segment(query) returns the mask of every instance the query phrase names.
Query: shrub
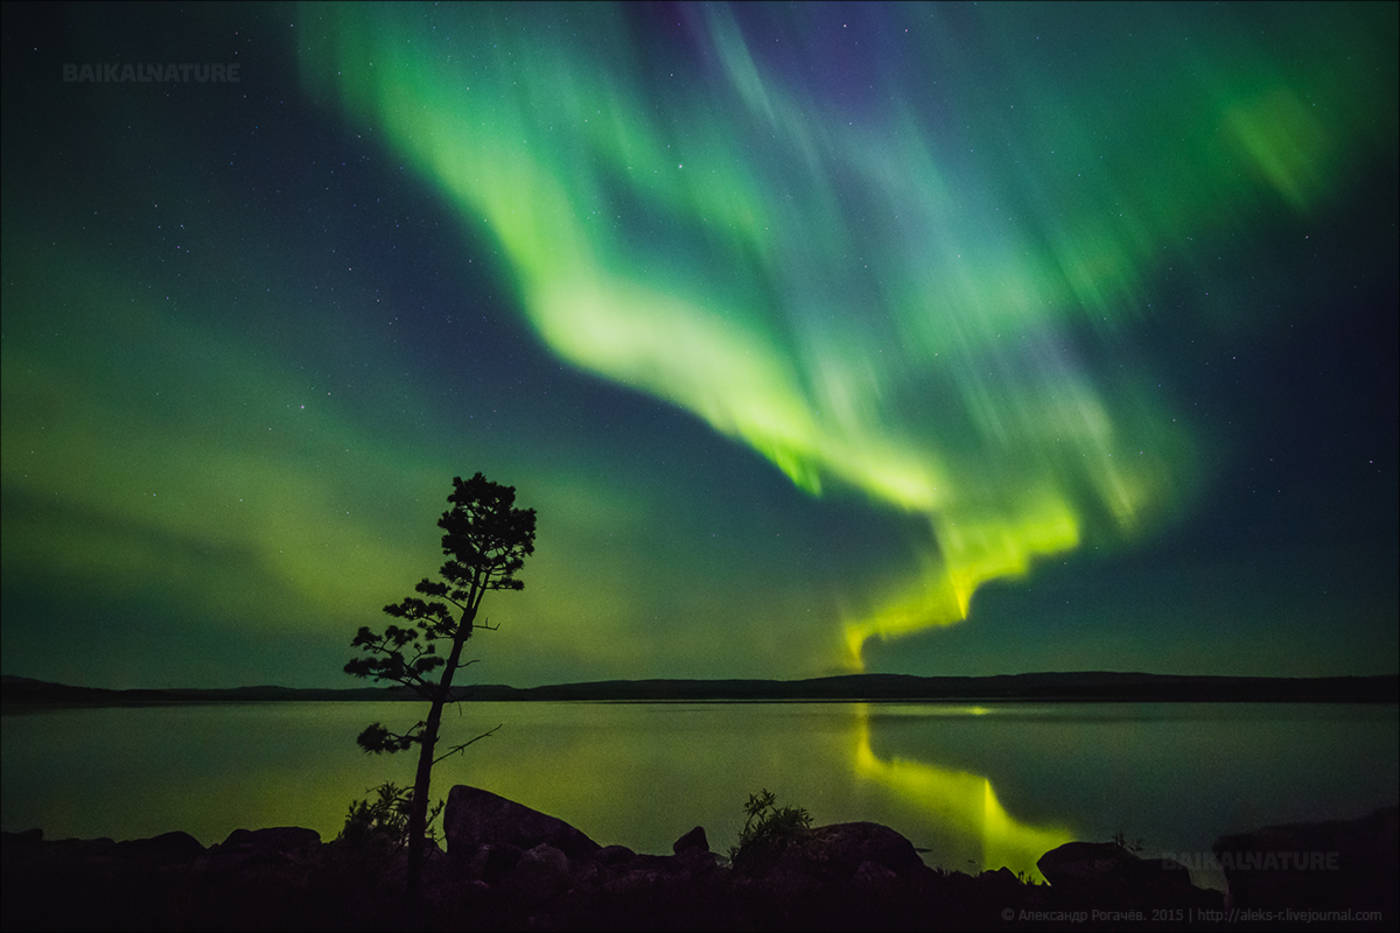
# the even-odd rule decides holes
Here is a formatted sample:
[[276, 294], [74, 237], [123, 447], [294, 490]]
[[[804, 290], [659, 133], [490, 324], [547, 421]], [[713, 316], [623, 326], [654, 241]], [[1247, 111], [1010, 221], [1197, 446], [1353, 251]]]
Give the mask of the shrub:
[[[350, 803], [345, 823], [338, 839], [357, 844], [363, 844], [375, 839], [383, 839], [396, 846], [407, 846], [413, 794], [412, 788], [401, 788], [393, 782], [386, 782], [367, 791], [370, 796]], [[442, 811], [444, 804], [440, 801], [428, 810], [426, 837], [430, 842], [437, 839], [432, 825]]]
[[803, 808], [776, 806], [776, 796], [765, 788], [757, 794], [751, 794], [745, 806], [746, 819], [739, 836], [738, 845], [730, 849], [730, 860], [736, 866], [753, 866], [756, 862], [767, 861], [777, 857], [789, 844], [810, 828], [812, 820], [810, 813]]

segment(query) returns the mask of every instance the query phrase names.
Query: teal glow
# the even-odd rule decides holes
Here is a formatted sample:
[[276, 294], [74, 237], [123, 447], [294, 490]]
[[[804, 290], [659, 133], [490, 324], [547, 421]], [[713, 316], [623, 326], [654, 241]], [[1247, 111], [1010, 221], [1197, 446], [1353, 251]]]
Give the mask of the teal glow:
[[[1187, 263], [1206, 292], [1221, 271], [1205, 268], [1207, 244], [1230, 241], [1263, 212], [1309, 215], [1345, 185], [1348, 169], [1393, 144], [1394, 120], [1375, 122], [1376, 76], [1394, 72], [1393, 52], [1367, 34], [1367, 15], [1354, 8], [1279, 8], [1267, 35], [1219, 27], [1234, 14], [1163, 6], [889, 5], [871, 9], [681, 6], [651, 44], [638, 44], [628, 9], [609, 5], [474, 5], [454, 10], [403, 5], [304, 7], [301, 54], [304, 89], [373, 131], [454, 204], [464, 224], [498, 243], [523, 312], [540, 339], [572, 365], [673, 403], [750, 447], [811, 494], [853, 489], [880, 506], [925, 517], [919, 576], [853, 598], [831, 656], [860, 667], [865, 642], [963, 620], [981, 583], [1025, 574], [1035, 560], [1093, 541], [1130, 541], [1188, 505], [1204, 474], [1191, 421], [1135, 356], [1135, 326], [1152, 315], [1146, 282]], [[1246, 311], [1221, 303], [1220, 327]]]

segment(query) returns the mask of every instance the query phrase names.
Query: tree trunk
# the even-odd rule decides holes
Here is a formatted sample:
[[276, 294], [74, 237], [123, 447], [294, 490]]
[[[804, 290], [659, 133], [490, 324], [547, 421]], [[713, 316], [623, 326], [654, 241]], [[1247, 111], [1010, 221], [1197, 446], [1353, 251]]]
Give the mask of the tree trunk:
[[411, 899], [416, 899], [426, 847], [426, 825], [431, 773], [443, 707], [449, 698], [452, 680], [465, 643], [472, 633], [473, 619], [464, 614], [440, 683], [432, 699], [429, 713], [422, 735], [408, 827], [409, 843], [407, 874], [407, 893]]
[[444, 699], [441, 692], [433, 698], [429, 715], [422, 735], [408, 827], [408, 850], [407, 890], [410, 897], [415, 897], [418, 890], [425, 845], [427, 800], [429, 794], [432, 763]]

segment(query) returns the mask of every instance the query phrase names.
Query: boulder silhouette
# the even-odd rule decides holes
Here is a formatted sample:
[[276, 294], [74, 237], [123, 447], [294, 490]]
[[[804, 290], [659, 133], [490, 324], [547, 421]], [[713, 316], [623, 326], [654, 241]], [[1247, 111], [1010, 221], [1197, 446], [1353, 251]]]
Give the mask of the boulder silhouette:
[[206, 852], [205, 848], [190, 834], [180, 831], [173, 831], [149, 838], [125, 841], [117, 843], [117, 855], [140, 859], [153, 866], [189, 863]]
[[913, 845], [905, 836], [888, 827], [874, 822], [848, 822], [817, 827], [798, 834], [780, 855], [774, 867], [775, 871], [797, 873], [818, 879], [841, 882], [851, 880], [864, 863], [869, 862], [901, 877], [923, 870], [924, 865]]
[[522, 853], [509, 878], [513, 887], [524, 895], [535, 898], [549, 898], [557, 895], [568, 889], [572, 884], [569, 859], [561, 850], [547, 843], [542, 843]]
[[1070, 842], [1045, 853], [1036, 864], [1053, 889], [1072, 897], [1107, 899], [1105, 903], [1146, 904], [1165, 897], [1173, 904], [1207, 904], [1211, 893], [1193, 887], [1187, 867], [1169, 859], [1143, 859], [1116, 843]]
[[706, 834], [703, 826], [696, 826], [676, 840], [673, 844], [673, 853], [678, 854], [693, 850], [703, 852], [710, 852]]
[[1400, 842], [1400, 810], [1392, 806], [1355, 820], [1286, 824], [1219, 838], [1212, 848], [1225, 874], [1233, 907], [1275, 909], [1282, 907], [1323, 908], [1338, 910], [1381, 910], [1392, 919], [1398, 906], [1396, 879], [1400, 874], [1396, 850]]
[[601, 847], [582, 832], [564, 821], [487, 791], [466, 785], [456, 785], [449, 791], [444, 817], [444, 830], [448, 845], [448, 854], [455, 858], [471, 859], [482, 845], [511, 846], [527, 852], [542, 844], [550, 845], [572, 859], [587, 858]]

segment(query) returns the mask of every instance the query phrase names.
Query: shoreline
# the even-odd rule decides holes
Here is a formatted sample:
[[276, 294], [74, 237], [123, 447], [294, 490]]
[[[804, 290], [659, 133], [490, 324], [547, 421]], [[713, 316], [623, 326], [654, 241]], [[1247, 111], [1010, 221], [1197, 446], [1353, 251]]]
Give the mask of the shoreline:
[[[502, 702], [579, 701], [608, 702], [755, 702], [1194, 703], [1400, 703], [1400, 675], [1379, 675], [1301, 678], [1166, 675], [1110, 672], [1078, 672], [959, 677], [919, 677], [911, 675], [857, 674], [799, 680], [703, 680], [681, 679], [617, 680], [518, 688], [501, 685], [473, 685], [454, 688], [454, 700]], [[72, 686], [7, 675], [0, 682], [0, 713], [62, 708], [292, 702], [422, 702], [419, 694], [402, 687], [334, 689], [265, 686], [226, 688], [113, 689]]]
[[973, 874], [928, 867], [905, 836], [875, 822], [833, 824], [795, 832], [779, 842], [736, 853], [733, 862], [711, 851], [702, 826], [677, 838], [669, 855], [640, 854], [622, 845], [600, 845], [564, 821], [477, 788], [457, 784], [450, 792], [442, 827], [447, 847], [428, 849], [420, 910], [409, 918], [401, 896], [406, 851], [381, 837], [323, 842], [316, 831], [295, 827], [236, 831], [209, 848], [182, 831], [139, 840], [44, 840], [38, 830], [4, 834], [4, 929], [628, 929], [785, 930], [818, 929], [1039, 929], [1276, 928], [1267, 915], [1323, 929], [1347, 912], [1346, 929], [1386, 929], [1396, 922], [1396, 807], [1354, 819], [1275, 826], [1219, 838], [1212, 848], [1228, 880], [1227, 892], [1195, 887], [1185, 865], [1167, 859], [1143, 858], [1115, 843], [1068, 842], [1041, 856], [1038, 866], [1050, 883], [1036, 884], [1004, 867]]

